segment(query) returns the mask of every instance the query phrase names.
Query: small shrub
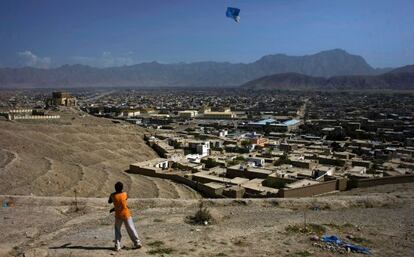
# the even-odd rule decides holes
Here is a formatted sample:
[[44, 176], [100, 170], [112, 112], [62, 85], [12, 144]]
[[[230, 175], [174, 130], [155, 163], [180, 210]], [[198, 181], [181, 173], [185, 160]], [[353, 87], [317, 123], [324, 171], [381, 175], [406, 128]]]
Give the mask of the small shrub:
[[243, 162], [247, 160], [242, 156], [238, 156], [233, 159], [236, 161], [240, 161]]
[[262, 184], [263, 184], [263, 186], [279, 189], [286, 187], [284, 186], [289, 182], [286, 180], [282, 180], [266, 179], [268, 180], [264, 180]]
[[212, 223], [213, 219], [209, 209], [203, 206], [203, 202], [200, 202], [199, 208], [193, 216], [188, 217], [189, 223], [194, 224], [202, 225], [206, 223], [204, 222]]
[[209, 169], [212, 168], [216, 167], [220, 165], [221, 164], [216, 161], [210, 158], [209, 158], [203, 163], [205, 164], [205, 168]]

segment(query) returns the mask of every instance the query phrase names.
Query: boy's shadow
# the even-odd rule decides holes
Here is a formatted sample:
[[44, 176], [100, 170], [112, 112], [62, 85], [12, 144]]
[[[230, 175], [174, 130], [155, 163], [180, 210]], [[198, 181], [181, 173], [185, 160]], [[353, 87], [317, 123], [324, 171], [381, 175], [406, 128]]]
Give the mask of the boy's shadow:
[[114, 247], [110, 247], [96, 246], [83, 246], [71, 245], [71, 243], [66, 243], [68, 244], [60, 245], [62, 246], [49, 247], [49, 249], [73, 249], [90, 250], [114, 250]]

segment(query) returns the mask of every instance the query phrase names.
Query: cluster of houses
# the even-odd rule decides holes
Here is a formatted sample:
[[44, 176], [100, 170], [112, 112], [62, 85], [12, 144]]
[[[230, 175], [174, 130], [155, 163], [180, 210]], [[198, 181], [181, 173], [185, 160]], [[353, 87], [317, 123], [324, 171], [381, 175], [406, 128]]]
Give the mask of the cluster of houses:
[[98, 116], [119, 119], [148, 128], [151, 134], [146, 136], [147, 143], [159, 154], [161, 159], [131, 165], [131, 172], [139, 173], [143, 170], [148, 174], [156, 176], [166, 176], [170, 174], [175, 179], [203, 188], [204, 192], [214, 192], [215, 195], [244, 197], [255, 196], [287, 196], [306, 188], [310, 195], [343, 189], [344, 185], [338, 182], [344, 179], [370, 179], [413, 174], [414, 164], [413, 156], [414, 152], [414, 107], [412, 95], [390, 94], [360, 94], [329, 92], [280, 92], [273, 94], [255, 92], [231, 91], [223, 92], [199, 89], [192, 91], [188, 89], [182, 91], [176, 90], [128, 91], [105, 96], [97, 101], [83, 105], [85, 111]]
[[[360, 140], [352, 140], [345, 143], [336, 152], [332, 143], [317, 137], [304, 137], [286, 138], [273, 136], [269, 138], [260, 133], [252, 132], [240, 133], [237, 137], [227, 130], [219, 130], [208, 134], [196, 133], [159, 133], [145, 137], [148, 143], [161, 157], [152, 161], [130, 164], [130, 172], [147, 175], [167, 174], [174, 174], [196, 183], [197, 187], [211, 196], [234, 197], [276, 197], [286, 195], [292, 190], [306, 188], [310, 195], [345, 189], [338, 181], [351, 178], [358, 179], [411, 174], [414, 167], [413, 156], [414, 150], [396, 149], [390, 162], [380, 167], [375, 165], [373, 161], [363, 159], [353, 152], [356, 147], [375, 147], [372, 142]], [[392, 163], [397, 160], [399, 165], [393, 167]], [[321, 192], [318, 186], [325, 188]], [[254, 122], [255, 126], [261, 122]]]

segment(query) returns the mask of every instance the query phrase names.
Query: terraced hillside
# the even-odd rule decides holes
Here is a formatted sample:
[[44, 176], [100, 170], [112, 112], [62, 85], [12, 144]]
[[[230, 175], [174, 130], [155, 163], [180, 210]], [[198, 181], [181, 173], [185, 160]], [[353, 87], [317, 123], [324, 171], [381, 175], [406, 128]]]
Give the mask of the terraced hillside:
[[116, 124], [109, 120], [86, 116], [73, 109], [63, 111], [61, 120], [49, 121], [18, 121], [13, 122], [0, 120], [0, 194], [52, 196], [73, 196], [75, 189], [79, 196], [90, 197], [104, 197], [113, 191], [113, 186], [116, 181], [123, 181], [131, 197], [138, 198], [199, 198], [198, 193], [185, 186], [165, 180], [124, 173], [130, 163], [155, 158], [156, 154], [145, 143], [142, 139], [143, 130], [128, 124]]

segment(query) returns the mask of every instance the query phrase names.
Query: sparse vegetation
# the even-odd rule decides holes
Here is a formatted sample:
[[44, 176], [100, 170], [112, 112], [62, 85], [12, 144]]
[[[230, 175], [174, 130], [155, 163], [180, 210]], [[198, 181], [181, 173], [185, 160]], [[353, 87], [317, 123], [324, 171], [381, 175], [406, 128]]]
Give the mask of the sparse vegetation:
[[175, 149], [180, 149], [182, 147], [182, 143], [177, 141], [173, 141], [172, 144], [172, 145], [174, 148]]
[[239, 161], [242, 162], [247, 160], [242, 156], [238, 156], [234, 158], [235, 161]]
[[235, 157], [232, 161], [228, 162], [228, 166], [231, 166], [239, 164], [244, 162], [247, 160], [242, 156], [239, 156]]
[[183, 165], [179, 163], [175, 162], [174, 162], [171, 167], [171, 168], [184, 171], [191, 170], [191, 168]]
[[342, 230], [346, 229], [347, 228], [354, 228], [355, 226], [349, 223], [342, 224], [340, 225], [332, 223], [326, 223], [328, 224], [324, 224], [322, 225], [327, 226], [333, 228], [334, 228], [341, 231]]
[[321, 235], [325, 233], [326, 232], [326, 228], [322, 225], [311, 223], [304, 225], [294, 224], [296, 225], [289, 225], [285, 228], [286, 232], [293, 233], [313, 234]]
[[289, 159], [288, 154], [286, 152], [281, 156], [280, 157], [280, 158], [274, 162], [274, 166], [279, 166], [285, 164], [289, 164], [292, 162]]
[[208, 169], [213, 168], [220, 165], [221, 164], [216, 161], [210, 158], [208, 158], [208, 159], [204, 161], [205, 167], [206, 168]]
[[284, 188], [287, 183], [290, 182], [287, 180], [277, 179], [267, 179], [262, 182], [263, 186], [274, 188], [281, 189], [279, 188]]
[[244, 237], [240, 238], [237, 238], [233, 240], [233, 244], [236, 246], [243, 247], [248, 246], [248, 243]]
[[355, 243], [366, 245], [373, 243], [368, 239], [360, 237], [349, 237], [350, 240]]
[[154, 241], [149, 243], [146, 245], [153, 247], [160, 247], [164, 245], [164, 242], [162, 241]]
[[148, 251], [146, 252], [151, 255], [160, 254], [170, 254], [174, 252], [174, 249], [167, 247], [165, 248], [160, 248], [152, 249]]
[[309, 252], [305, 250], [306, 251], [301, 251], [293, 253], [294, 254], [289, 255], [289, 257], [306, 257], [311, 256], [313, 255]]
[[252, 143], [249, 141], [245, 140], [241, 142], [241, 146], [246, 148], [247, 147], [251, 145]]
[[154, 248], [146, 252], [151, 255], [160, 254], [169, 254], [175, 251], [173, 249], [169, 247], [164, 247], [164, 242], [162, 241], [154, 241], [149, 243], [148, 242], [148, 246], [152, 247]]
[[188, 222], [192, 224], [201, 225], [205, 224], [206, 222], [210, 224], [212, 223], [213, 219], [213, 218], [208, 208], [203, 206], [203, 202], [200, 202], [199, 207], [194, 216], [187, 217]]

